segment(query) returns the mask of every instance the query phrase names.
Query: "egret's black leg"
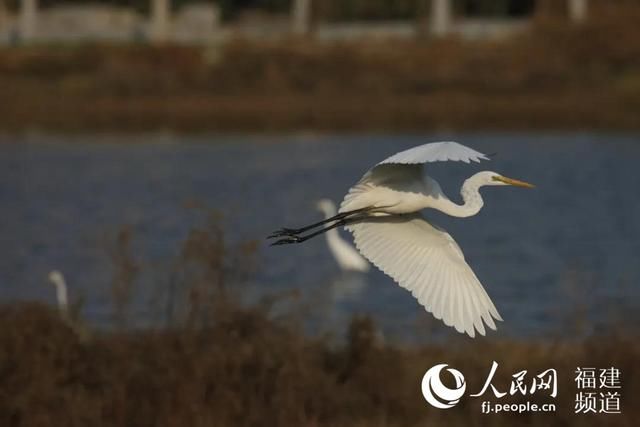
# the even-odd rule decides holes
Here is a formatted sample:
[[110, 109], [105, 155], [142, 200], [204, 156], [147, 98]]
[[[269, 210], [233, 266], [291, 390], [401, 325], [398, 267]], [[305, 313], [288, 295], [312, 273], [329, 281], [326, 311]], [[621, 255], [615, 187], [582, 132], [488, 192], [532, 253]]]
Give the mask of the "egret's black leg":
[[295, 229], [291, 228], [283, 228], [274, 232], [266, 238], [273, 238], [285, 236], [293, 236], [304, 232], [328, 223], [334, 221], [338, 221], [346, 218], [353, 215], [366, 211], [371, 208], [362, 208], [356, 210], [345, 212], [340, 213], [332, 217], [307, 226]]
[[346, 223], [345, 219], [341, 219], [328, 226], [317, 231], [304, 236], [300, 236], [296, 234], [287, 235], [283, 238], [272, 243], [271, 246], [287, 244], [296, 243], [301, 243], [312, 238], [316, 236], [324, 233], [334, 228], [345, 225]]
[[288, 235], [285, 237], [272, 243], [271, 246], [288, 244], [297, 243], [301, 243], [312, 238], [322, 234], [332, 229], [352, 223], [364, 218], [364, 216], [357, 217], [345, 218], [341, 219], [330, 225], [312, 233], [303, 236], [295, 235]]

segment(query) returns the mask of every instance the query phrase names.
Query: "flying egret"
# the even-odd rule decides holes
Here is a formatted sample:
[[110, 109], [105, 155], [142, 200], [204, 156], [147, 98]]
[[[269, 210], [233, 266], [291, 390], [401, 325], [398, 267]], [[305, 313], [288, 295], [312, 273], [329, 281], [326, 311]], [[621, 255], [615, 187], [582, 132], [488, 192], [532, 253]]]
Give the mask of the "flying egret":
[[[501, 186], [508, 185], [533, 189], [532, 184], [509, 178], [492, 171], [484, 171], [474, 174], [463, 183], [460, 191], [464, 204], [456, 204], [445, 195], [437, 181], [428, 176], [423, 176], [423, 165], [430, 162], [447, 161], [479, 162], [488, 159], [486, 155], [455, 142], [437, 142], [422, 145], [400, 152], [382, 161], [366, 172], [359, 182], [350, 189], [341, 204], [338, 214], [329, 219], [297, 229], [284, 228], [272, 234], [268, 238], [280, 238], [272, 244], [278, 245], [302, 242], [342, 225], [353, 234], [357, 249], [371, 262], [405, 288], [436, 318], [473, 338], [476, 332], [485, 335], [485, 325], [496, 330], [494, 319], [502, 320], [491, 300], [465, 259], [460, 247], [447, 232], [427, 222], [419, 211], [428, 208], [435, 209], [454, 217], [468, 217], [477, 214], [484, 205], [479, 189], [484, 186]], [[325, 228], [306, 234], [301, 234], [326, 224]]]
[[[349, 271], [367, 272], [370, 268], [369, 264], [356, 250], [349, 242], [340, 237], [336, 228], [333, 228], [325, 233], [328, 246], [334, 258], [342, 270]], [[329, 220], [337, 214], [336, 206], [330, 199], [322, 199], [317, 202], [316, 207], [325, 215], [325, 220]]]

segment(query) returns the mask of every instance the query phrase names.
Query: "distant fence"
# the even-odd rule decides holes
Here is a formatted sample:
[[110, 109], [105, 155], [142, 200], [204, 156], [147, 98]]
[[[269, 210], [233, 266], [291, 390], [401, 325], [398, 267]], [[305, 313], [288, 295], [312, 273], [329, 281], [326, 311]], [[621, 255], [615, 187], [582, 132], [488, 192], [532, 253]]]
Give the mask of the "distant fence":
[[220, 16], [218, 7], [212, 3], [200, 3], [185, 5], [175, 13], [169, 13], [169, 0], [152, 0], [151, 16], [146, 16], [131, 8], [100, 4], [81, 5], [77, 4], [67, 4], [48, 8], [38, 9], [35, 0], [22, 0], [21, 9], [17, 14], [11, 14], [5, 10], [0, 12], [0, 43], [9, 44], [20, 44], [34, 42], [76, 42], [95, 40], [128, 42], [135, 41], [158, 41], [207, 42], [216, 37], [220, 28]]
[[[463, 16], [454, 16], [451, 0], [430, 0], [429, 7], [424, 17], [413, 21], [325, 23], [313, 21], [312, 0], [292, 0], [290, 13], [286, 15], [255, 14], [251, 19], [241, 20], [222, 26], [220, 8], [214, 2], [190, 3], [172, 13], [170, 0], [150, 0], [150, 14], [144, 15], [131, 8], [102, 4], [67, 4], [40, 9], [36, 0], [20, 0], [19, 10], [11, 14], [4, 6], [4, 1], [0, 0], [0, 44], [15, 45], [36, 42], [77, 42], [88, 41], [145, 42], [157, 43], [166, 41], [188, 43], [208, 43], [236, 37], [251, 38], [281, 38], [293, 36], [303, 36], [325, 41], [364, 39], [381, 39], [414, 38], [420, 35], [443, 36], [454, 34], [468, 39], [489, 38], [505, 38], [528, 27], [528, 20], [505, 17], [497, 19], [473, 19]], [[584, 21], [587, 15], [587, 0], [565, 0], [571, 21], [578, 23]]]

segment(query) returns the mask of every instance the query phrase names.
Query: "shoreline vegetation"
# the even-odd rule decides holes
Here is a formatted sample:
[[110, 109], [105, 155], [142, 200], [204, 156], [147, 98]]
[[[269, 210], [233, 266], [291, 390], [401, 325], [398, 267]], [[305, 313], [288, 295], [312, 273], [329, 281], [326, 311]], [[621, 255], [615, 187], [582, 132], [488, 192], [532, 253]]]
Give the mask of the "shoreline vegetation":
[[[111, 299], [114, 325], [109, 329], [91, 330], [90, 324], [83, 328], [82, 306], [72, 302], [79, 297], [72, 294], [69, 315], [40, 303], [0, 304], [0, 426], [103, 426], [123, 425], [146, 426], [405, 426], [436, 425], [469, 426], [469, 420], [485, 420], [493, 426], [529, 425], [534, 426], [635, 426], [640, 410], [635, 401], [640, 392], [640, 377], [636, 362], [640, 359], [636, 312], [596, 333], [567, 335], [526, 341], [491, 335], [474, 339], [457, 335], [444, 340], [434, 339], [422, 344], [406, 345], [382, 338], [373, 320], [365, 315], [354, 316], [345, 331], [330, 331], [346, 338], [338, 342], [329, 335], [312, 336], [303, 329], [310, 311], [294, 294], [268, 295], [256, 302], [244, 302], [242, 290], [260, 265], [256, 242], [229, 244], [214, 212], [206, 224], [192, 229], [164, 268], [143, 263], [132, 250], [136, 237], [127, 225], [105, 241], [105, 251], [112, 263]], [[621, 370], [620, 414], [575, 414], [577, 367]], [[455, 408], [443, 410], [430, 407], [422, 397], [420, 384], [426, 369], [444, 362], [464, 374], [468, 391]], [[151, 273], [157, 280], [152, 294], [166, 288], [169, 306], [163, 307], [162, 298], [151, 298], [166, 315], [166, 322], [150, 329], [129, 328], [131, 302], [140, 275]], [[552, 368], [557, 371], [557, 398], [551, 398], [545, 390], [496, 398], [490, 391], [478, 398], [468, 396], [481, 390], [494, 360], [499, 364], [493, 384], [500, 392], [508, 392], [514, 374], [526, 369], [525, 382], [530, 385], [534, 376]], [[556, 412], [481, 414], [481, 404], [485, 399], [494, 403], [555, 403]], [[587, 321], [576, 296], [575, 312], [558, 319], [558, 331], [578, 330]], [[442, 378], [447, 387], [453, 387], [452, 378]]]
[[640, 28], [640, 7], [612, 7], [594, 11], [592, 19], [582, 25], [570, 26], [562, 19], [535, 19], [529, 32], [501, 41], [467, 41], [456, 39], [325, 44], [302, 39], [273, 42], [234, 41], [228, 44], [199, 47], [179, 46], [111, 45], [37, 46], [0, 49], [0, 128], [4, 133], [34, 130], [72, 132], [101, 131], [145, 131], [161, 129], [190, 132], [374, 131], [397, 132], [436, 130], [640, 130]]
[[[185, 327], [154, 330], [102, 332], [82, 341], [52, 308], [37, 303], [0, 307], [0, 376], [0, 424], [15, 426], [135, 425], [140, 426], [405, 426], [436, 425], [469, 426], [469, 420], [482, 420], [496, 426], [526, 425], [535, 426], [635, 426], [640, 410], [635, 401], [640, 390], [640, 379], [637, 368], [640, 352], [637, 337], [609, 336], [566, 342], [529, 342], [495, 338], [455, 340], [412, 348], [377, 343], [375, 326], [368, 318], [354, 318], [349, 328], [346, 343], [338, 346], [300, 334], [291, 323], [274, 320], [260, 307], [244, 308], [230, 305], [216, 313], [207, 327]], [[578, 367], [603, 369], [613, 367], [621, 371], [620, 414], [575, 414], [576, 395], [575, 372]], [[455, 408], [443, 410], [430, 407], [421, 396], [420, 381], [428, 368], [444, 362], [464, 374], [468, 391]], [[489, 389], [481, 398], [468, 395], [480, 391], [495, 359], [499, 365], [492, 383], [501, 392], [508, 392], [513, 374], [526, 370], [525, 382], [530, 385], [533, 377], [553, 367], [558, 372], [557, 398], [550, 398], [548, 390], [526, 395], [518, 393], [497, 399]], [[555, 403], [556, 412], [482, 414], [481, 403], [485, 400], [495, 403]]]

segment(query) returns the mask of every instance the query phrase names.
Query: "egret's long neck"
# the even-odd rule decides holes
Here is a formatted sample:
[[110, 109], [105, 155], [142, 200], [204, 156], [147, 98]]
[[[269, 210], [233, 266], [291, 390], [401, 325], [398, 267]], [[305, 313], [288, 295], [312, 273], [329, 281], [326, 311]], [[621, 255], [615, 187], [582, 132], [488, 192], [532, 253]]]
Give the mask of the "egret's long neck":
[[447, 199], [442, 204], [440, 210], [449, 215], [457, 217], [468, 217], [477, 214], [482, 208], [484, 203], [479, 191], [479, 188], [483, 185], [475, 175], [465, 181], [462, 186], [460, 192], [464, 203], [459, 205]]
[[68, 299], [66, 283], [61, 279], [53, 281], [56, 288], [56, 294], [58, 306], [61, 311], [66, 312], [68, 308]]
[[[340, 240], [340, 237], [338, 233], [337, 228], [332, 228], [325, 232], [325, 234], [328, 244], [331, 245]], [[335, 207], [325, 206], [322, 210], [326, 219], [329, 219], [337, 214]]]

